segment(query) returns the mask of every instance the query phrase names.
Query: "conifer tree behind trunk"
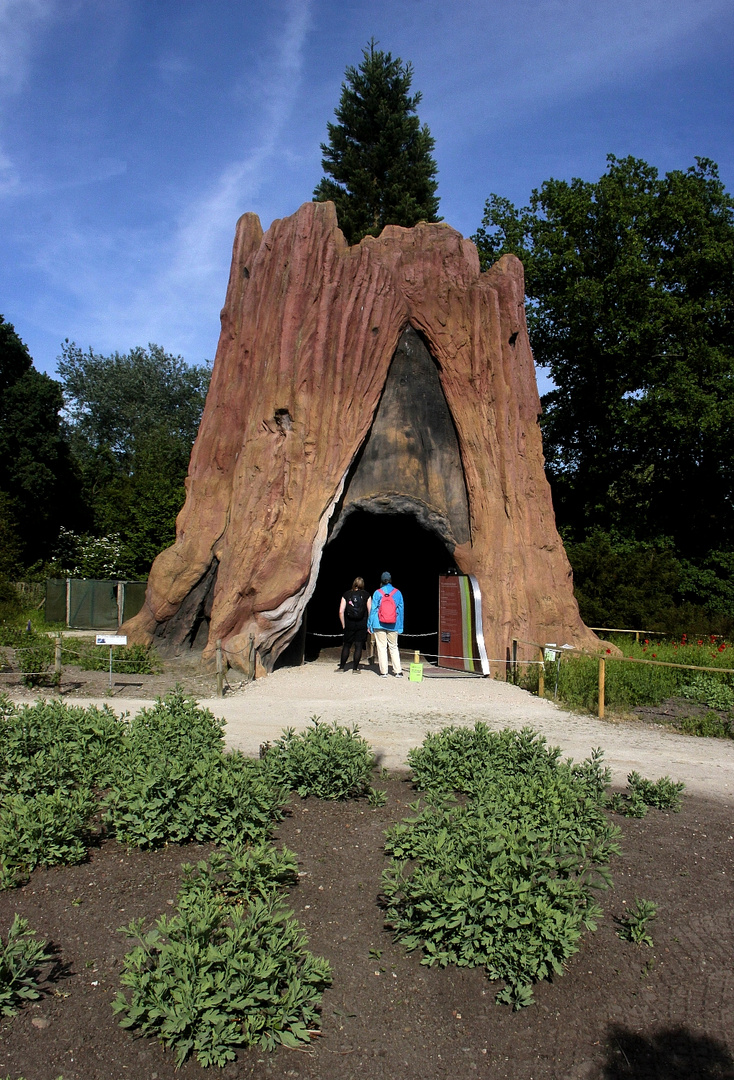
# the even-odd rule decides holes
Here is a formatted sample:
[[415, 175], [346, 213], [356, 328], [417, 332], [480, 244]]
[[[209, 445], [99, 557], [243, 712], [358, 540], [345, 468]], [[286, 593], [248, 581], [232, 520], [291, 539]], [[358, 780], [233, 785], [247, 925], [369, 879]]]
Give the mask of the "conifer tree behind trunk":
[[366, 235], [377, 236], [388, 223], [410, 227], [422, 220], [432, 222], [439, 221], [434, 141], [427, 126], [421, 124], [416, 112], [422, 94], [409, 95], [413, 74], [412, 65], [376, 48], [374, 38], [363, 51], [363, 61], [358, 68], [347, 67], [339, 105], [335, 111], [337, 124], [327, 123], [329, 144], [321, 144], [323, 169], [327, 174], [314, 190], [314, 200], [335, 202], [340, 227], [350, 245], [357, 243]]

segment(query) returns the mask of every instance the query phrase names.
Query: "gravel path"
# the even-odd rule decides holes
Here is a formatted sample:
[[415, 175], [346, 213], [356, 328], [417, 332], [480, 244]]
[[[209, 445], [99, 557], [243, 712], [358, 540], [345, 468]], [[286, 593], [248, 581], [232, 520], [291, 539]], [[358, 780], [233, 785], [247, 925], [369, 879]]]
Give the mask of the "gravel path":
[[[548, 741], [576, 760], [586, 757], [594, 746], [602, 746], [616, 784], [623, 784], [632, 769], [653, 780], [665, 774], [684, 782], [692, 793], [734, 801], [734, 741], [697, 738], [635, 722], [614, 723], [572, 713], [509, 684], [492, 679], [433, 677], [418, 683], [392, 678], [382, 679], [367, 669], [358, 674], [337, 672], [333, 662], [322, 660], [297, 668], [282, 669], [256, 683], [246, 684], [224, 699], [202, 699], [201, 704], [226, 720], [226, 743], [254, 756], [262, 743], [276, 739], [287, 725], [301, 731], [312, 716], [348, 725], [357, 724], [385, 766], [394, 770], [405, 766], [408, 749], [421, 743], [426, 733], [436, 731], [449, 724], [470, 725], [482, 719], [491, 729], [532, 727], [543, 733]], [[146, 701], [117, 698], [105, 701], [117, 711], [136, 712]], [[74, 698], [73, 704], [103, 704], [101, 700]]]

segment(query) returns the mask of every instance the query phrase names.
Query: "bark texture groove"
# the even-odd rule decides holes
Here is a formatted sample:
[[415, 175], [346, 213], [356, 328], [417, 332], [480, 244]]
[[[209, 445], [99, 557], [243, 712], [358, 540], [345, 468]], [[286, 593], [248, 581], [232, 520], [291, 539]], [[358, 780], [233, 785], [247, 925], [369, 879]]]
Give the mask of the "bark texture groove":
[[166, 650], [202, 642], [202, 619], [210, 626], [204, 658], [210, 658], [220, 638], [231, 666], [247, 669], [251, 635], [260, 664], [268, 671], [295, 633], [316, 582], [321, 554], [351, 466], [369, 436], [399, 340], [409, 326], [416, 330], [432, 355], [456, 432], [468, 502], [469, 535], [452, 553], [460, 571], [476, 575], [482, 590], [485, 639], [491, 658], [504, 658], [511, 637], [597, 648], [599, 640], [583, 625], [573, 593], [571, 571], [555, 523], [549, 486], [544, 475], [537, 385], [525, 321], [523, 267], [514, 256], [505, 256], [481, 274], [475, 246], [446, 224], [421, 224], [409, 230], [394, 225], [350, 248], [339, 230], [333, 203], [306, 203], [292, 216], [275, 222], [264, 235], [257, 215], [245, 214], [239, 221], [212, 380], [189, 468], [186, 503], [178, 517], [176, 543], [158, 556], [151, 570], [144, 609], [123, 627], [131, 641], [156, 642]]

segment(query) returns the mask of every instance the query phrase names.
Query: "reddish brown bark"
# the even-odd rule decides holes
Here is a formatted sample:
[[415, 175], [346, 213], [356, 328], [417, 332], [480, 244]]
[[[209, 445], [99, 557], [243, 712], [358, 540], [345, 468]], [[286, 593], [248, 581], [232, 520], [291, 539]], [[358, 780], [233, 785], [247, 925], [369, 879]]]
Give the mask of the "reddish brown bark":
[[468, 494], [471, 539], [454, 550], [458, 567], [477, 576], [483, 595], [485, 639], [491, 656], [503, 658], [511, 637], [595, 647], [598, 639], [582, 624], [573, 594], [570, 568], [556, 526], [542, 458], [539, 399], [525, 321], [523, 269], [516, 257], [507, 256], [481, 274], [475, 246], [446, 224], [422, 224], [410, 229], [393, 226], [351, 248], [345, 244], [331, 203], [306, 203], [293, 216], [275, 222], [264, 236], [256, 215], [246, 214], [239, 221], [212, 382], [189, 469], [186, 502], [178, 518], [176, 543], [156, 559], [150, 575], [144, 609], [125, 628], [131, 640], [183, 639], [194, 603], [182, 606], [218, 559], [206, 657], [221, 638], [231, 665], [245, 667], [250, 634], [267, 669], [294, 634], [315, 584], [322, 548], [350, 466], [369, 433], [401, 331], [409, 324], [422, 334], [435, 361], [457, 433]]

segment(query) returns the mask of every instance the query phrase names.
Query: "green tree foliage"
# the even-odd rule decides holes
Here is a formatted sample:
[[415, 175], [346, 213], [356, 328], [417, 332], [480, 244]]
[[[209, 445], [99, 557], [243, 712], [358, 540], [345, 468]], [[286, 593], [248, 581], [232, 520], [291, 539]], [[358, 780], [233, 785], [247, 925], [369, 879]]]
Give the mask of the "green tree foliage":
[[416, 113], [422, 94], [410, 95], [413, 72], [412, 65], [376, 48], [373, 38], [363, 52], [363, 60], [359, 67], [347, 67], [339, 104], [335, 111], [337, 123], [327, 123], [329, 142], [321, 145], [323, 167], [326, 174], [314, 191], [314, 200], [335, 202], [340, 226], [350, 244], [356, 244], [366, 235], [377, 236], [388, 223], [410, 227], [422, 220], [439, 222], [436, 173], [438, 168], [433, 158], [434, 140], [427, 126], [422, 126]]
[[597, 182], [549, 180], [531, 194], [530, 206], [521, 210], [494, 194], [487, 202], [482, 225], [475, 238], [485, 267], [506, 251], [517, 253], [525, 264], [529, 329], [537, 363], [548, 369], [556, 387], [543, 398], [542, 432], [558, 518], [579, 541], [594, 527], [642, 540], [669, 536], [683, 556], [700, 560], [710, 551], [726, 552], [734, 547], [734, 283], [734, 202], [722, 185], [714, 162], [699, 157], [695, 166], [661, 175], [640, 159], [609, 157], [607, 172]]
[[61, 417], [63, 399], [60, 384], [35, 369], [27, 347], [16, 333], [13, 326], [0, 315], [0, 563], [5, 573], [16, 573], [21, 562], [31, 563], [48, 555], [61, 524], [73, 524], [80, 515], [79, 481], [70, 452], [68, 434]]
[[207, 365], [191, 366], [155, 345], [109, 356], [86, 352], [67, 340], [57, 366], [67, 399], [74, 451], [82, 467], [86, 496], [92, 508], [96, 533], [121, 536], [124, 549], [118, 572], [146, 575], [155, 556], [175, 539], [175, 518], [184, 503], [184, 482], [211, 375]]

